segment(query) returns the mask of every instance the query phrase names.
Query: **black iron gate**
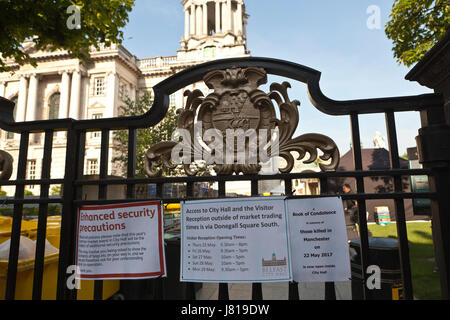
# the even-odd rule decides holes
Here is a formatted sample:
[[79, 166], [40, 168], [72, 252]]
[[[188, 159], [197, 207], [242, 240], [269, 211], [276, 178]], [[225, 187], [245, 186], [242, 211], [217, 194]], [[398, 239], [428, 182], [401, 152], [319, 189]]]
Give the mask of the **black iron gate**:
[[[66, 285], [67, 277], [67, 267], [75, 264], [76, 214], [78, 206], [87, 205], [139, 201], [136, 197], [136, 186], [142, 184], [156, 184], [156, 197], [167, 203], [174, 203], [194, 198], [194, 184], [202, 182], [218, 182], [218, 197], [226, 197], [226, 181], [246, 181], [251, 183], [251, 195], [259, 196], [258, 182], [265, 180], [284, 180], [285, 195], [292, 196], [292, 179], [314, 178], [320, 181], [321, 197], [329, 195], [329, 179], [348, 177], [356, 179], [357, 193], [342, 196], [344, 200], [349, 199], [356, 200], [359, 208], [359, 217], [362, 270], [366, 270], [368, 263], [368, 233], [366, 217], [366, 200], [377, 199], [393, 199], [395, 204], [402, 279], [405, 299], [413, 299], [413, 293], [404, 203], [404, 199], [431, 198], [433, 217], [439, 242], [438, 253], [441, 263], [440, 270], [442, 297], [447, 300], [450, 296], [450, 248], [448, 248], [449, 227], [447, 215], [450, 211], [450, 173], [448, 159], [449, 150], [439, 147], [439, 135], [443, 130], [443, 98], [438, 94], [428, 94], [416, 96], [346, 101], [333, 101], [322, 93], [319, 86], [320, 72], [300, 65], [284, 61], [264, 58], [237, 58], [210, 62], [183, 71], [161, 82], [153, 88], [155, 96], [154, 104], [145, 115], [134, 117], [77, 121], [70, 119], [51, 120], [15, 123], [13, 117], [14, 103], [0, 97], [0, 128], [20, 135], [20, 147], [18, 159], [16, 181], [0, 180], [0, 186], [15, 186], [15, 196], [2, 202], [14, 206], [6, 290], [6, 299], [13, 300], [15, 295], [23, 205], [37, 204], [39, 208], [37, 243], [34, 268], [33, 299], [40, 299], [42, 293], [47, 214], [49, 204], [60, 203], [62, 208], [62, 218], [57, 290], [57, 299], [76, 299], [76, 290], [69, 290]], [[169, 95], [193, 83], [201, 81], [206, 74], [214, 70], [250, 67], [262, 68], [269, 74], [285, 77], [305, 83], [312, 103], [319, 110], [330, 115], [348, 115], [351, 125], [354, 166], [354, 171], [340, 172], [332, 171], [316, 173], [289, 173], [266, 176], [258, 175], [236, 175], [136, 178], [136, 129], [157, 125], [164, 117], [169, 107]], [[388, 136], [391, 168], [387, 170], [364, 171], [361, 154], [359, 114], [385, 113]], [[425, 168], [410, 170], [400, 168], [396, 127], [394, 113], [403, 111], [420, 111], [423, 127], [419, 133], [418, 142], [419, 152]], [[129, 130], [127, 178], [108, 179], [108, 173], [110, 133], [114, 130]], [[99, 166], [99, 180], [83, 180], [86, 139], [87, 133], [101, 130], [101, 156]], [[30, 135], [35, 133], [44, 134], [44, 151], [41, 178], [37, 180], [26, 180], [27, 155]], [[66, 161], [64, 179], [50, 179], [53, 138], [56, 131], [67, 131]], [[404, 192], [402, 185], [402, 176], [428, 175], [432, 190], [427, 193]], [[364, 177], [390, 177], [394, 182], [394, 192], [382, 193], [365, 193]], [[163, 186], [170, 183], [180, 183], [186, 185], [186, 195], [182, 198], [163, 198]], [[126, 185], [126, 199], [107, 200], [107, 189], [113, 185]], [[98, 200], [82, 200], [82, 188], [85, 184], [98, 186]], [[40, 197], [35, 200], [24, 197], [25, 185], [40, 185]], [[59, 198], [49, 197], [49, 187], [54, 184], [63, 184], [63, 195]], [[325, 299], [336, 299], [334, 283], [325, 283]], [[261, 283], [253, 283], [252, 299], [263, 299]], [[299, 299], [297, 283], [289, 283], [289, 299]], [[102, 299], [102, 281], [95, 281], [94, 299]], [[228, 299], [228, 284], [220, 284], [218, 299]], [[187, 285], [187, 298], [195, 298], [194, 285]], [[7, 171], [9, 161], [5, 154], [2, 159], [3, 171]], [[362, 283], [365, 298], [370, 299], [372, 292]], [[164, 299], [164, 292], [160, 289], [156, 298]], [[367, 280], [366, 272], [362, 272], [362, 279]]]

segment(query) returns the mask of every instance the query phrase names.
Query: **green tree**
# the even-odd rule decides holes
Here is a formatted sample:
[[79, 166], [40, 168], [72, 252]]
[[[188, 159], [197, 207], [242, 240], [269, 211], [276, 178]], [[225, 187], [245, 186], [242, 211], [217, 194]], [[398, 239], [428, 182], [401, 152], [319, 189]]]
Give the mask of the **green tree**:
[[[159, 142], [171, 140], [173, 132], [177, 129], [178, 123], [178, 117], [175, 107], [170, 107], [164, 119], [154, 127], [143, 128], [136, 131], [136, 177], [146, 177], [144, 167], [146, 151], [153, 145]], [[148, 111], [153, 102], [150, 94], [146, 93], [140, 97], [137, 97], [135, 102], [128, 98], [125, 98], [125, 105], [119, 108], [121, 116], [136, 116], [141, 115]], [[112, 160], [118, 162], [124, 173], [126, 171], [128, 160], [127, 156], [128, 152], [128, 131], [124, 130], [116, 131], [114, 136], [116, 155]], [[165, 175], [177, 174], [176, 170], [164, 170]]]
[[50, 194], [53, 195], [60, 195], [62, 194], [61, 190], [62, 191], [61, 185], [55, 185], [51, 187]]
[[[36, 50], [67, 50], [72, 56], [85, 61], [89, 56], [88, 47], [93, 46], [99, 48], [98, 44], [103, 43], [108, 46], [115, 42], [120, 44], [123, 39], [123, 33], [120, 29], [125, 26], [128, 21], [128, 14], [134, 5], [134, 0], [55, 0], [51, 1], [19, 0], [10, 1], [0, 0], [0, 72], [9, 71], [9, 67], [5, 65], [5, 59], [13, 59], [20, 65], [29, 63], [36, 67], [36, 62], [23, 46], [24, 40], [32, 40]], [[77, 26], [73, 27], [76, 21]]]
[[408, 67], [417, 62], [436, 44], [450, 26], [450, 8], [448, 0], [395, 0], [390, 17], [390, 21], [386, 25], [385, 31], [388, 38], [393, 41], [393, 51], [398, 63], [406, 65]]

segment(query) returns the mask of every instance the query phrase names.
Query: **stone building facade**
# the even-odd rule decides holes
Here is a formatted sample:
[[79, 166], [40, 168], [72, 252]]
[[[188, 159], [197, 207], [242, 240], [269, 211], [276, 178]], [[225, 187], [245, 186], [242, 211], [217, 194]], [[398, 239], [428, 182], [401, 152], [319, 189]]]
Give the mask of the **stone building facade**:
[[[37, 68], [30, 65], [19, 66], [15, 61], [8, 61], [8, 65], [13, 68], [14, 73], [0, 73], [0, 95], [17, 103], [13, 114], [17, 122], [62, 118], [89, 119], [117, 117], [126, 97], [133, 100], [144, 92], [151, 92], [152, 87], [166, 78], [189, 67], [215, 59], [250, 56], [246, 43], [246, 25], [248, 17], [243, 0], [183, 0], [182, 4], [185, 14], [185, 30], [180, 42], [182, 46], [175, 55], [139, 59], [121, 45], [101, 46], [99, 50], [91, 47], [91, 59], [87, 64], [73, 58], [65, 51], [35, 51], [31, 41], [24, 43], [24, 48], [37, 62]], [[30, 137], [28, 156], [27, 179], [39, 179], [43, 154], [43, 135], [35, 134]], [[87, 135], [85, 162], [85, 175], [93, 175], [98, 173], [100, 157], [100, 133], [92, 132]], [[64, 174], [64, 164], [66, 153], [66, 135], [64, 131], [55, 134], [52, 158], [51, 178], [62, 178]], [[2, 131], [0, 137], [0, 149], [7, 151], [14, 157], [16, 170], [19, 147], [19, 135]], [[171, 106], [184, 107], [184, 90], [180, 90], [171, 96]], [[186, 90], [201, 89], [206, 94], [208, 90], [205, 85], [198, 83], [184, 89]], [[120, 175], [119, 169], [110, 161], [108, 175]], [[27, 190], [39, 194], [39, 186], [27, 186]], [[10, 194], [14, 194], [14, 188], [5, 186], [1, 189]], [[110, 160], [114, 149], [112, 137], [110, 143]], [[17, 174], [15, 169], [12, 178]]]

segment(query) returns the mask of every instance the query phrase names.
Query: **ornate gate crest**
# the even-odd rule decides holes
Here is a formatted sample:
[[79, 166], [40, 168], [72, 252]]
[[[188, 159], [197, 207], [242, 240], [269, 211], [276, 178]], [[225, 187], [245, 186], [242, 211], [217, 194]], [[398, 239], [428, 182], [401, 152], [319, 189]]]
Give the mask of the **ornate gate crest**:
[[4, 181], [9, 180], [12, 174], [13, 168], [13, 158], [8, 152], [1, 150], [0, 151], [0, 181]]
[[[285, 81], [281, 84], [272, 83], [269, 95], [257, 88], [267, 82], [267, 74], [263, 68], [251, 67], [245, 69], [239, 68], [211, 71], [203, 79], [207, 86], [214, 91], [205, 98], [201, 90], [186, 91], [187, 100], [185, 108], [177, 110], [179, 115], [178, 128], [184, 132], [182, 145], [184, 146], [182, 158], [185, 171], [188, 175], [197, 175], [197, 171], [191, 169], [190, 164], [197, 160], [206, 160], [201, 157], [210, 151], [215, 160], [206, 163], [214, 165], [215, 172], [220, 175], [229, 174], [258, 174], [261, 169], [261, 163], [274, 156], [282, 157], [286, 162], [286, 166], [279, 171], [288, 174], [294, 167], [294, 158], [291, 152], [295, 150], [299, 155], [298, 159], [310, 164], [318, 159], [318, 148], [324, 153], [319, 159], [330, 163], [319, 163], [321, 170], [335, 170], [339, 162], [339, 151], [333, 140], [326, 136], [318, 134], [306, 134], [293, 139], [299, 120], [298, 108], [300, 104], [298, 100], [290, 101], [287, 90], [291, 85]], [[182, 142], [169, 141], [156, 144], [146, 152], [146, 171], [149, 176], [161, 176], [161, 165], [174, 169], [179, 163], [174, 163], [172, 155], [177, 152]], [[214, 139], [204, 137], [201, 132], [213, 132]], [[280, 116], [278, 120], [272, 100], [277, 103]], [[214, 140], [215, 149], [211, 150], [210, 140]]]

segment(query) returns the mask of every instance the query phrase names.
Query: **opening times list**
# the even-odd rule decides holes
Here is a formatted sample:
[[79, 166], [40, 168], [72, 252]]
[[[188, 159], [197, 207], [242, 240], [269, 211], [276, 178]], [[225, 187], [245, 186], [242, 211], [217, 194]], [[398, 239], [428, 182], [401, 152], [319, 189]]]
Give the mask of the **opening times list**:
[[247, 236], [232, 235], [234, 236], [198, 237], [188, 237], [186, 243], [188, 247], [187, 251], [188, 255], [186, 260], [188, 265], [188, 271], [197, 272], [215, 272], [217, 268], [221, 272], [248, 272], [249, 268], [246, 266], [247, 254], [249, 253], [247, 241], [245, 242]]

